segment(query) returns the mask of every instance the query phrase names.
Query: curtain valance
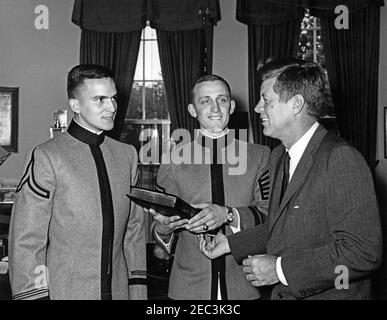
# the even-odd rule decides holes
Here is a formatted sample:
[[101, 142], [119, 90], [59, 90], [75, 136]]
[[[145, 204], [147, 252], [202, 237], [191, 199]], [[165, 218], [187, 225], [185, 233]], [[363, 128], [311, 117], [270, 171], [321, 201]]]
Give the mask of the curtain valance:
[[331, 16], [336, 15], [335, 8], [340, 5], [344, 5], [347, 6], [350, 13], [357, 12], [369, 6], [384, 6], [384, 0], [237, 0], [236, 19], [242, 23], [250, 25], [271, 25], [284, 23], [303, 16], [304, 8], [310, 9], [312, 15], [317, 16]]
[[197, 29], [210, 25], [216, 24], [220, 19], [220, 13], [219, 0], [75, 0], [72, 18], [72, 22], [83, 29], [102, 32], [130, 32], [144, 28], [148, 19], [152, 27], [164, 31], [181, 31]]

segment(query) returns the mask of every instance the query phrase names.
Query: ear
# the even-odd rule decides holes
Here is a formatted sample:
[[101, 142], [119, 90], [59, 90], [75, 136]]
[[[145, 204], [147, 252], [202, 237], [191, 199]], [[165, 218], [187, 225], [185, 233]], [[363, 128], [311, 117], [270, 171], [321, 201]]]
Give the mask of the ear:
[[70, 98], [69, 101], [69, 105], [71, 109], [74, 113], [80, 113], [78, 100], [74, 98]]
[[188, 111], [193, 118], [196, 118], [197, 116], [197, 114], [195, 108], [193, 104], [189, 104], [188, 107]]
[[294, 114], [300, 114], [302, 111], [304, 107], [305, 101], [303, 96], [299, 94], [296, 94], [296, 95], [292, 97], [293, 107]]
[[235, 105], [235, 100], [231, 100], [230, 103], [230, 109], [229, 113], [230, 115], [233, 114], [234, 110], [235, 112], [236, 103]]

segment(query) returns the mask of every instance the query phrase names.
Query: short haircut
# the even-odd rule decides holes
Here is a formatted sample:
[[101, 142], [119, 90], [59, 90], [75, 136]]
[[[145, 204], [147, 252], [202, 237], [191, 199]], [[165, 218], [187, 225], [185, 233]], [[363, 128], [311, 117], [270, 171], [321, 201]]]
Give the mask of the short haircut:
[[213, 74], [207, 74], [209, 75], [205, 75], [196, 80], [192, 87], [191, 92], [191, 102], [194, 103], [194, 90], [197, 84], [204, 82], [220, 81], [224, 83], [227, 89], [228, 93], [231, 99], [231, 91], [230, 86], [227, 81], [223, 78], [217, 75]]
[[329, 98], [327, 92], [327, 82], [325, 74], [321, 67], [317, 63], [293, 58], [287, 58], [289, 59], [275, 60], [271, 61], [265, 64], [258, 70], [258, 74], [261, 81], [263, 81], [274, 78], [273, 90], [279, 95], [281, 101], [287, 101], [297, 94], [300, 94], [304, 99], [307, 105], [308, 114], [316, 118], [319, 118], [326, 115], [327, 111]]
[[67, 81], [67, 93], [69, 99], [74, 98], [74, 91], [82, 84], [85, 79], [91, 79], [112, 78], [114, 81], [114, 76], [112, 71], [104, 66], [93, 64], [81, 64], [72, 68], [68, 74]]

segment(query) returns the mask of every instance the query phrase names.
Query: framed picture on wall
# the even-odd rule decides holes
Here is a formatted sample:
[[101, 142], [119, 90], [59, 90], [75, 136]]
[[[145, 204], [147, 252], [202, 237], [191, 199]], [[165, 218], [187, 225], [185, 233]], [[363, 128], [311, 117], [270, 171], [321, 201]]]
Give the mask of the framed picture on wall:
[[5, 149], [10, 152], [17, 152], [18, 148], [18, 98], [19, 88], [5, 87], [0, 87], [0, 145]]

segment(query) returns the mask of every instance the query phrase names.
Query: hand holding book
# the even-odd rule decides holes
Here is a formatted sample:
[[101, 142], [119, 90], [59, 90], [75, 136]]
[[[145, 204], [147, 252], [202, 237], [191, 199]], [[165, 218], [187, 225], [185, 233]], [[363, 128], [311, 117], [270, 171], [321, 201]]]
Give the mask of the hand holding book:
[[168, 217], [178, 216], [182, 219], [190, 219], [202, 210], [199, 208], [195, 208], [180, 198], [174, 195], [160, 192], [143, 188], [132, 187], [130, 192], [127, 196], [133, 201], [137, 204], [147, 209], [152, 209], [161, 214]]
[[170, 217], [157, 213], [154, 209], [149, 209], [154, 221], [156, 222], [153, 228], [157, 234], [165, 243], [169, 242], [173, 233], [179, 229], [186, 227], [188, 219], [182, 219], [178, 216], [172, 216]]

